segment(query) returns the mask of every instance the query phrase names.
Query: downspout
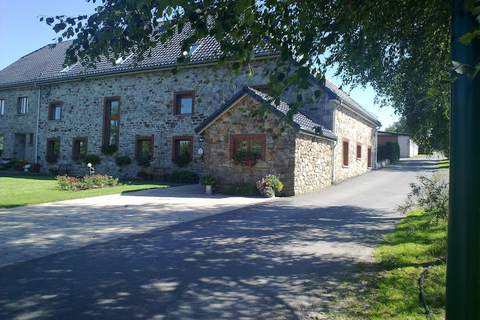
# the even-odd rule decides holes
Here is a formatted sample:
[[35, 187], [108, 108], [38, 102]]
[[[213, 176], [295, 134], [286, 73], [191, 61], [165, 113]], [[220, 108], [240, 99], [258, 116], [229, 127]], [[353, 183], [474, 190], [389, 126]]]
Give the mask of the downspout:
[[39, 132], [39, 128], [40, 108], [41, 104], [40, 100], [41, 96], [41, 91], [40, 86], [39, 88], [35, 82], [34, 87], [37, 87], [38, 92], [37, 97], [37, 112], [36, 123], [35, 142], [34, 163], [37, 164], [38, 162], [38, 146], [39, 138], [38, 136]]
[[374, 153], [374, 158], [373, 158], [375, 162], [374, 167], [376, 169], [378, 169], [378, 159], [377, 155], [378, 149], [378, 130], [381, 128], [377, 126], [375, 132], [375, 139], [374, 144], [375, 148]]
[[[333, 142], [332, 155], [332, 161], [331, 178], [331, 182], [332, 186], [335, 182], [336, 178], [336, 173], [335, 169], [336, 165], [336, 147], [338, 142], [337, 140]], [[337, 112], [336, 105], [335, 105], [333, 109], [332, 116], [332, 131], [333, 131], [335, 135], [337, 135], [336, 128], [336, 110]]]

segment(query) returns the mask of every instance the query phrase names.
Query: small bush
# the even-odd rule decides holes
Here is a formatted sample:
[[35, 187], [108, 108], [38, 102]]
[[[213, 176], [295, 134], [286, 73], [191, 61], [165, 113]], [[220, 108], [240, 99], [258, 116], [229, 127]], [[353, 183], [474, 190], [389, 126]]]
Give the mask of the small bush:
[[111, 155], [115, 154], [118, 150], [118, 147], [115, 145], [105, 145], [107, 146], [102, 146], [102, 153], [106, 155]]
[[107, 175], [96, 175], [86, 176], [82, 178], [75, 177], [65, 175], [61, 176], [57, 176], [56, 178], [59, 190], [66, 191], [75, 191], [100, 188], [108, 187], [112, 187], [118, 185], [119, 183], [118, 179], [112, 177]]
[[263, 195], [268, 197], [272, 197], [283, 190], [284, 186], [283, 184], [277, 176], [273, 175], [267, 175], [267, 176], [259, 180], [256, 185], [259, 192]]
[[101, 158], [98, 156], [94, 154], [89, 154], [91, 155], [87, 155], [84, 159], [84, 163], [86, 164], [90, 163], [94, 166], [95, 166], [101, 163]]
[[149, 167], [151, 163], [152, 160], [151, 157], [147, 156], [141, 156], [136, 159], [138, 165], [144, 167]]
[[217, 183], [215, 177], [208, 175], [207, 176], [203, 176], [201, 179], [201, 184], [206, 186], [207, 185], [215, 186]]
[[239, 183], [237, 184], [232, 184], [226, 185], [222, 187], [222, 193], [226, 195], [241, 196], [253, 196], [258, 195], [258, 191], [255, 185], [256, 184], [248, 183]]
[[194, 172], [186, 170], [178, 170], [173, 172], [167, 176], [167, 180], [170, 182], [175, 183], [198, 183], [199, 179], [198, 175]]
[[391, 163], [398, 161], [400, 158], [400, 147], [398, 143], [390, 142], [388, 142], [384, 145], [379, 145], [378, 148], [378, 161], [385, 160], [389, 159]]
[[433, 221], [437, 222], [440, 220], [448, 220], [449, 194], [449, 183], [445, 181], [440, 177], [435, 175], [431, 177], [420, 176], [417, 183], [410, 183], [411, 191], [407, 197], [405, 204], [399, 207], [399, 210], [405, 213], [416, 207], [424, 209], [426, 216], [430, 217]]
[[117, 156], [115, 159], [116, 164], [120, 167], [130, 165], [132, 161], [130, 157], [126, 155], [122, 156]]
[[24, 166], [28, 164], [28, 162], [23, 160], [14, 160], [13, 166], [15, 170], [19, 171], [23, 171], [24, 170]]
[[191, 162], [191, 158], [190, 153], [186, 152], [182, 152], [174, 159], [174, 163], [178, 166], [180, 167], [184, 167], [186, 166]]

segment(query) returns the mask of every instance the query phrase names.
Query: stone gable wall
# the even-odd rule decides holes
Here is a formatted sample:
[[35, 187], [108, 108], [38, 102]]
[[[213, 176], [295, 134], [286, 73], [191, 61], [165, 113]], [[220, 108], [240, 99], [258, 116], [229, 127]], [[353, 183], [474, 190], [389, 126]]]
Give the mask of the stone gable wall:
[[332, 162], [333, 142], [325, 139], [303, 134], [298, 134], [295, 143], [295, 170], [294, 174], [295, 178], [294, 189], [295, 194], [318, 191], [332, 184]]
[[[288, 195], [294, 195], [295, 140], [296, 136], [296, 131], [277, 115], [269, 111], [265, 112], [265, 117], [255, 118], [250, 114], [264, 108], [259, 103], [249, 97], [245, 97], [240, 100], [228, 111], [203, 132], [205, 149], [203, 161], [205, 173], [215, 176], [222, 184], [248, 183], [253, 184], [265, 175], [272, 174], [278, 175], [285, 186], [284, 192]], [[266, 145], [265, 160], [259, 160], [253, 167], [249, 167], [235, 163], [230, 154], [230, 140], [232, 134], [261, 134], [266, 133]]]
[[[367, 166], [367, 148], [372, 147], [372, 161], [376, 160], [375, 149], [375, 129], [374, 125], [368, 122], [356, 114], [342, 106], [337, 106], [335, 113], [335, 132], [338, 138], [337, 144], [335, 148], [335, 182], [339, 182], [351, 177], [365, 173], [372, 169]], [[342, 145], [344, 140], [348, 140], [349, 144], [349, 164], [347, 167], [343, 165], [343, 150]], [[362, 145], [362, 152], [360, 160], [356, 158], [356, 152], [357, 144]]]

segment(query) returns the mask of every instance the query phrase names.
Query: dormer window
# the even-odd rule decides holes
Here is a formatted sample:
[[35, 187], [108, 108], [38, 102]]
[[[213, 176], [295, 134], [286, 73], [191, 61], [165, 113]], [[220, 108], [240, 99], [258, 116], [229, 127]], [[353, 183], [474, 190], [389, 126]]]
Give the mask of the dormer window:
[[74, 65], [70, 65], [63, 68], [60, 72], [61, 73], [65, 73], [71, 70], [76, 64], [72, 64]]
[[125, 61], [126, 61], [133, 56], [133, 53], [132, 53], [126, 57], [118, 57], [120, 58], [116, 59], [115, 64], [117, 65], [125, 63]]

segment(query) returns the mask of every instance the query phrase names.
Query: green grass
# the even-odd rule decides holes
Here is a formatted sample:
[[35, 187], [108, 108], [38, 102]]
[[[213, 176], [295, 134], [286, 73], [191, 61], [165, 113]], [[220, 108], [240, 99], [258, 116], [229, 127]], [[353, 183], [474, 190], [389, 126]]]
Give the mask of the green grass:
[[399, 223], [394, 232], [388, 235], [383, 244], [377, 247], [375, 251], [375, 259], [378, 267], [372, 272], [366, 272], [358, 282], [366, 285], [361, 288], [354, 286], [353, 291], [347, 293], [343, 303], [342, 311], [332, 318], [345, 319], [407, 319], [411, 320], [426, 319], [424, 307], [420, 302], [418, 280], [423, 270], [428, 267], [424, 285], [427, 304], [432, 312], [432, 319], [443, 319], [445, 302], [445, 265], [441, 258], [446, 257], [446, 223], [431, 224], [422, 211], [418, 210], [412, 212]]
[[442, 160], [437, 163], [437, 168], [440, 169], [448, 169], [449, 167], [449, 160], [447, 159], [443, 160]]
[[105, 195], [156, 188], [163, 188], [168, 186], [164, 184], [152, 183], [139, 183], [135, 182], [130, 184], [124, 183], [118, 186], [99, 189], [94, 189], [79, 191], [61, 191], [57, 189], [57, 184], [55, 178], [43, 176], [0, 176], [0, 207], [6, 208], [34, 204], [65, 200], [82, 198]]

